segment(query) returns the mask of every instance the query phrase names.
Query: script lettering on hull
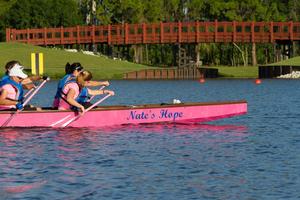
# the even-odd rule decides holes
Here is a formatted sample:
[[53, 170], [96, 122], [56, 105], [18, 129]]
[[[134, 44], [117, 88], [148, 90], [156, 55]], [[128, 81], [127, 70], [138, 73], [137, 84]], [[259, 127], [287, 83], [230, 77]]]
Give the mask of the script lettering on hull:
[[129, 117], [128, 115], [127, 120], [145, 120], [152, 119], [150, 120], [157, 119], [162, 119], [175, 121], [183, 117], [183, 112], [177, 112], [171, 111], [167, 109], [161, 109], [161, 110], [154, 112], [151, 110], [141, 111], [143, 110], [131, 110], [129, 113]]

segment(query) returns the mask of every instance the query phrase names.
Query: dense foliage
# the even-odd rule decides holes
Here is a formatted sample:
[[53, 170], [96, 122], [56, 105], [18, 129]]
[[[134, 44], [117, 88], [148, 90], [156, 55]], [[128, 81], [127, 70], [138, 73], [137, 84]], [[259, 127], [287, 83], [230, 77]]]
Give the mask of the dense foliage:
[[[5, 28], [7, 27], [20, 29], [29, 28], [72, 26], [79, 24], [91, 24], [132, 23], [167, 21], [212, 21], [216, 19], [222, 21], [300, 21], [300, 0], [191, 0], [87, 0], [0, 0], [0, 36], [3, 42], [5, 35]], [[217, 64], [232, 65], [245, 64], [245, 58], [242, 59], [240, 55], [242, 52], [246, 58], [251, 49], [250, 45], [240, 45], [239, 49], [235, 48], [232, 44], [202, 44], [192, 46], [201, 52], [201, 60], [208, 64]], [[144, 52], [147, 47], [147, 59], [140, 62], [151, 64], [160, 64], [171, 65], [175, 64], [172, 52], [174, 49], [174, 45], [151, 45], [142, 47]], [[262, 63], [268, 61], [270, 52], [274, 52], [273, 46], [269, 45], [256, 45], [258, 63]]]

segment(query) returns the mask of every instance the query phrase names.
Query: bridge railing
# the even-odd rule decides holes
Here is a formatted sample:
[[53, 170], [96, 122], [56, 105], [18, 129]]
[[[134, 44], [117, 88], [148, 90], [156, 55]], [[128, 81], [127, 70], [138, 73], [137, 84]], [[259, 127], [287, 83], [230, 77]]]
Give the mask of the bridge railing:
[[272, 43], [279, 40], [287, 40], [291, 41], [300, 40], [300, 22], [221, 22], [217, 21], [211, 22], [180, 22], [129, 24], [125, 24], [90, 26], [63, 27], [55, 28], [25, 29], [20, 30], [14, 29], [6, 29], [6, 42], [14, 41], [39, 45], [75, 44], [102, 43], [112, 44], [116, 45], [129, 44], [186, 43], [214, 43], [218, 42], [227, 43], [231, 42], [244, 43]]

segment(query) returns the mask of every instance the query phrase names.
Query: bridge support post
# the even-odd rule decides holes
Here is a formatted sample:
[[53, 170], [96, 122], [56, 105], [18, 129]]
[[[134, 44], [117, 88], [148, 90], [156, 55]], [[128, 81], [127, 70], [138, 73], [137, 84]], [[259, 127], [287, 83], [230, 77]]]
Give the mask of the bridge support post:
[[293, 42], [289, 41], [284, 41], [276, 43], [274, 47], [275, 49], [275, 61], [278, 62], [282, 60], [288, 59], [292, 57], [293, 55], [293, 50], [294, 52], [293, 47], [294, 49], [293, 44]]
[[200, 55], [200, 43], [196, 44], [195, 47], [196, 59], [195, 63], [196, 67], [200, 67], [201, 66]]
[[122, 58], [128, 60], [129, 60], [130, 56], [129, 55], [129, 46], [127, 45], [123, 45], [122, 48]]
[[182, 46], [179, 42], [178, 47], [178, 66], [179, 68], [183, 67], [185, 63], [184, 62], [185, 51], [183, 47], [182, 49]]
[[300, 53], [300, 41], [293, 41], [292, 44], [292, 57], [297, 56], [298, 55], [299, 57]]
[[143, 63], [143, 45], [136, 45], [138, 44], [132, 46], [134, 50], [134, 62], [137, 63]]
[[256, 43], [253, 42], [252, 45], [252, 65], [255, 66], [257, 65], [257, 61], [256, 50]]
[[293, 55], [293, 43], [289, 41], [285, 43], [283, 49], [284, 47], [283, 51], [283, 55], [284, 59], [288, 59], [292, 57]]
[[109, 45], [108, 43], [107, 48], [107, 55], [111, 57], [112, 55], [113, 57], [113, 45]]
[[132, 45], [133, 51], [134, 49], [133, 61], [136, 63], [138, 63], [138, 57], [137, 53], [138, 55], [137, 49], [137, 45]]
[[145, 54], [146, 64], [149, 64], [149, 57], [148, 48], [148, 44], [145, 44]]
[[281, 59], [281, 46], [280, 45], [276, 43], [275, 45], [274, 43], [274, 50], [275, 58], [275, 62], [279, 62]]
[[172, 62], [173, 66], [178, 66], [177, 57], [178, 49], [177, 51], [178, 45], [176, 44], [172, 44], [172, 50], [173, 58]]
[[91, 44], [93, 53], [97, 53], [98, 50], [97, 45], [98, 44], [93, 43]]

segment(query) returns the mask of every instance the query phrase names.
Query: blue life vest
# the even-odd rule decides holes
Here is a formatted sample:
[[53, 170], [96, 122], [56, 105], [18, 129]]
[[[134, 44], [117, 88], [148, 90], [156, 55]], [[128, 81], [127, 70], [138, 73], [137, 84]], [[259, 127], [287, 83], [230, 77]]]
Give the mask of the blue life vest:
[[89, 102], [89, 100], [88, 89], [85, 87], [83, 87], [80, 92], [80, 93], [76, 99], [77, 102], [81, 104], [88, 102]]
[[75, 79], [75, 76], [71, 74], [68, 74], [66, 75], [59, 81], [56, 94], [55, 96], [56, 100], [57, 98], [61, 98], [62, 91], [64, 87], [67, 83], [69, 80], [74, 79]]
[[16, 94], [16, 99], [14, 100], [17, 100], [21, 102], [22, 102], [24, 97], [23, 98], [24, 91], [21, 83], [18, 83], [9, 78], [9, 75], [8, 78], [4, 78], [3, 80], [3, 77], [0, 83], [0, 88], [7, 84], [9, 84], [13, 86], [16, 90], [17, 96]]
[[1, 79], [1, 81], [7, 79], [11, 78], [7, 75], [4, 75]]

